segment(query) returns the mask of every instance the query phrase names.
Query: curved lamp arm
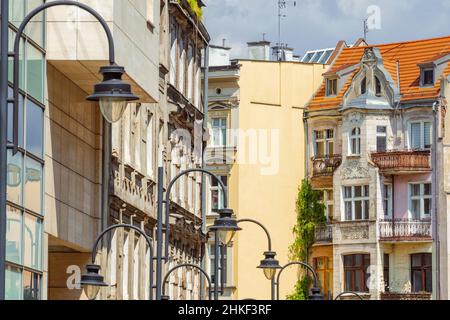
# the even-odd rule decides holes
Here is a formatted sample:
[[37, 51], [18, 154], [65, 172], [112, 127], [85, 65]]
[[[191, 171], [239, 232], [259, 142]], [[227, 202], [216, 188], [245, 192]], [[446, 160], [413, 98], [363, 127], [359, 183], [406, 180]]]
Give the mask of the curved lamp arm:
[[107, 228], [99, 235], [95, 241], [92, 252], [92, 263], [95, 264], [96, 255], [99, 243], [104, 236], [108, 233], [114, 230], [119, 228], [130, 229], [134, 230], [144, 237], [148, 245], [150, 253], [150, 260], [149, 269], [150, 275], [149, 280], [150, 284], [149, 299], [152, 300], [153, 298], [153, 262], [154, 258], [153, 251], [153, 244], [151, 238], [141, 229], [133, 225], [129, 224], [117, 224]]
[[209, 300], [213, 299], [212, 298], [212, 293], [211, 288], [212, 290], [212, 284], [211, 279], [207, 273], [201, 268], [198, 266], [194, 264], [181, 264], [169, 270], [165, 276], [162, 283], [163, 285], [162, 290], [162, 294], [164, 297], [165, 293], [165, 285], [168, 279], [171, 274], [172, 273], [180, 268], [187, 267], [195, 268], [203, 274], [207, 280], [208, 284], [209, 292]]
[[263, 229], [266, 234], [268, 242], [268, 251], [272, 251], [272, 243], [269, 231], [268, 230], [263, 224], [255, 220], [251, 219], [242, 219], [237, 221], [238, 225], [239, 223], [248, 222], [253, 223], [257, 225]]
[[49, 8], [57, 6], [75, 6], [86, 11], [96, 18], [103, 28], [107, 36], [109, 47], [109, 61], [110, 65], [115, 65], [115, 48], [112, 33], [107, 23], [99, 13], [90, 7], [80, 2], [68, 0], [61, 0], [59, 1], [54, 1], [45, 3], [34, 9], [24, 18], [18, 29], [14, 43], [14, 51], [9, 53], [8, 56], [14, 58], [13, 69], [13, 100], [8, 99], [8, 103], [13, 103], [13, 121], [14, 125], [13, 136], [13, 154], [17, 154], [19, 139], [18, 131], [19, 115], [18, 105], [19, 97], [19, 62], [20, 40], [27, 25], [37, 14]]
[[291, 262], [281, 268], [277, 276], [275, 286], [276, 284], [277, 290], [277, 300], [279, 300], [279, 283], [280, 277], [283, 271], [287, 268], [293, 265], [300, 265], [308, 269], [313, 274], [314, 282], [314, 287], [318, 287], [319, 282], [318, 279], [317, 273], [315, 271], [309, 264], [302, 262]]
[[173, 178], [169, 183], [165, 196], [165, 211], [166, 209], [165, 218], [166, 229], [165, 236], [165, 255], [164, 260], [168, 261], [169, 253], [169, 239], [170, 225], [169, 221], [170, 217], [170, 194], [173, 187], [177, 180], [183, 176], [188, 174], [192, 172], [199, 172], [203, 174], [206, 174], [217, 180], [218, 183], [223, 191], [223, 199], [225, 207], [227, 207], [228, 203], [227, 191], [226, 187], [220, 178], [216, 175], [204, 169], [197, 168], [195, 169], [189, 169], [182, 172]]
[[353, 295], [357, 297], [361, 300], [364, 300], [364, 298], [359, 294], [355, 292], [351, 291], [345, 291], [343, 292], [336, 296], [337, 297], [333, 300], [339, 300], [340, 298], [341, 297], [345, 295], [349, 295], [349, 294]]

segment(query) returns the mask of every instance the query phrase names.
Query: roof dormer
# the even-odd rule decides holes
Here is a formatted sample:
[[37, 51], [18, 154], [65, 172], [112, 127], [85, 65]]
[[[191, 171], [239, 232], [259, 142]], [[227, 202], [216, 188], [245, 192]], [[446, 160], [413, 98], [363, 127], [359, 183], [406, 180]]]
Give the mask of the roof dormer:
[[450, 55], [449, 51], [444, 53], [440, 54], [418, 64], [420, 71], [420, 87], [433, 87], [437, 82], [439, 77], [442, 73], [450, 60]]

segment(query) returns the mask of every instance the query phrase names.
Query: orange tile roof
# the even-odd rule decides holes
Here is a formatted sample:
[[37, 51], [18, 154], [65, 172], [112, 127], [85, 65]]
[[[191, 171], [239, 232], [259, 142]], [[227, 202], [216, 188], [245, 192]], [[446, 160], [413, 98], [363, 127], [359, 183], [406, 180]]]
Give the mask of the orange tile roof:
[[[396, 84], [398, 83], [397, 74], [397, 61], [399, 67], [401, 102], [419, 99], [438, 99], [440, 88], [440, 82], [437, 80], [435, 86], [426, 88], [420, 87], [420, 69], [419, 64], [434, 59], [444, 56], [450, 51], [450, 36], [423, 40], [358, 47], [345, 48], [337, 58], [330, 71], [341, 70], [346, 66], [359, 64], [366, 49], [371, 47], [378, 48], [382, 57], [385, 68], [391, 75]], [[308, 105], [308, 109], [334, 108], [340, 105], [343, 97], [351, 84], [353, 78], [359, 70], [358, 67], [349, 78], [336, 97], [325, 97], [325, 80]], [[445, 69], [443, 75], [450, 75], [450, 63]]]

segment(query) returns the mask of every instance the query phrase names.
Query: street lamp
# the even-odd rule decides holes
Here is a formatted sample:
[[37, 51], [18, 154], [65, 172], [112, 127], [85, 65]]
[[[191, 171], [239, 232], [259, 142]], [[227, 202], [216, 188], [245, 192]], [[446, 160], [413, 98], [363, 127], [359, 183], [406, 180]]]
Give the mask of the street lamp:
[[272, 243], [270, 234], [267, 228], [261, 223], [255, 220], [251, 219], [241, 219], [237, 221], [238, 224], [246, 222], [255, 224], [261, 228], [265, 233], [267, 238], [268, 246], [268, 250], [264, 253], [265, 259], [261, 260], [260, 265], [256, 268], [262, 269], [266, 278], [272, 282], [271, 289], [271, 299], [274, 300], [275, 296], [275, 292], [273, 282], [275, 281], [273, 280], [277, 270], [281, 268], [279, 261], [275, 259], [276, 253], [272, 249]]
[[142, 229], [130, 224], [118, 224], [109, 227], [102, 232], [97, 238], [92, 249], [91, 264], [86, 265], [86, 273], [81, 276], [80, 284], [89, 300], [95, 300], [101, 288], [109, 285], [104, 282], [104, 277], [100, 273], [101, 267], [95, 263], [98, 246], [102, 238], [108, 233], [119, 228], [135, 230], [144, 237], [149, 248], [150, 261], [149, 266], [149, 300], [153, 300], [153, 263], [154, 259], [153, 250], [153, 244], [151, 239]]
[[125, 72], [124, 67], [112, 65], [110, 66], [105, 66], [100, 68], [100, 72], [103, 76], [103, 81], [94, 87], [94, 93], [86, 98], [89, 101], [98, 101], [99, 103], [102, 114], [109, 123], [114, 123], [120, 120], [127, 107], [128, 102], [140, 99], [131, 92], [131, 87], [132, 86], [122, 81], [122, 76]]
[[272, 283], [273, 287], [276, 287], [277, 296], [277, 300], [279, 300], [279, 295], [280, 277], [283, 271], [287, 268], [293, 265], [299, 265], [304, 267], [308, 269], [313, 275], [314, 282], [313, 286], [310, 291], [309, 298], [309, 300], [323, 300], [324, 296], [319, 287], [319, 282], [317, 274], [313, 268], [308, 264], [303, 262], [301, 262], [295, 261], [297, 262], [293, 262], [289, 263], [280, 269], [275, 282]]
[[[177, 181], [183, 176], [193, 172], [197, 172], [208, 175], [217, 181], [223, 191], [223, 202], [226, 207], [228, 203], [227, 190], [221, 179], [216, 175], [205, 169], [195, 168], [186, 170], [180, 173], [170, 181], [165, 192], [165, 200], [164, 197], [164, 167], [158, 167], [157, 220], [157, 228], [156, 241], [157, 245], [156, 262], [156, 299], [161, 301], [163, 288], [162, 275], [162, 264], [163, 260], [167, 263], [169, 259], [170, 217], [170, 197], [171, 191]], [[216, 257], [219, 256], [219, 233], [224, 241], [231, 239], [233, 232], [241, 230], [237, 225], [231, 209], [222, 209], [218, 210], [219, 216], [215, 229], [215, 247]], [[219, 295], [218, 283], [216, 275], [214, 294], [214, 299], [217, 300]], [[164, 242], [165, 252], [163, 255], [163, 205], [165, 205], [164, 230]], [[218, 264], [220, 259], [216, 258], [214, 269], [217, 276], [219, 267]]]

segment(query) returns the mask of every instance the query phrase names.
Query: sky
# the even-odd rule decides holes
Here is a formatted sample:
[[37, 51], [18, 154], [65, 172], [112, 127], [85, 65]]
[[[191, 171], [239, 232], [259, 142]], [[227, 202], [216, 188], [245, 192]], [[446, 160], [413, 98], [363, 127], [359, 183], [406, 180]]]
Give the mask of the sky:
[[[364, 35], [363, 21], [368, 18], [369, 31], [367, 38], [368, 44], [375, 44], [413, 40], [450, 35], [450, 0], [296, 0], [296, 7], [293, 0], [287, 2], [286, 7], [283, 11], [282, 28], [282, 43], [286, 43], [295, 49], [295, 53], [302, 55], [308, 50], [327, 48], [333, 48], [339, 40], [345, 40], [349, 44], [353, 43]], [[207, 6], [204, 10], [204, 22], [211, 36], [211, 44], [222, 45], [222, 39], [226, 38], [226, 46], [232, 47], [232, 58], [247, 58], [247, 42], [262, 40], [265, 33], [265, 39], [274, 44], [278, 42], [278, 0], [203, 0]]]

